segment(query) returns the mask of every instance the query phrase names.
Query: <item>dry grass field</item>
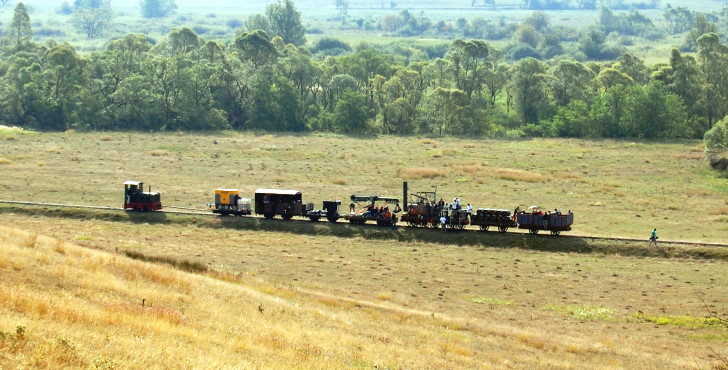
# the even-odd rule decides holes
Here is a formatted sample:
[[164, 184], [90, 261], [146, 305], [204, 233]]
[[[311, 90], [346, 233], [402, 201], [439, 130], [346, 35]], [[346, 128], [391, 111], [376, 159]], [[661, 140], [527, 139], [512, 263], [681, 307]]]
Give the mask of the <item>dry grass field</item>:
[[[0, 206], [0, 368], [159, 368], [284, 368], [477, 368], [500, 367], [561, 368], [705, 368], [726, 366], [728, 335], [728, 261], [725, 249], [665, 244], [655, 250], [642, 243], [496, 233], [429, 234], [430, 230], [389, 229], [229, 217], [137, 215], [108, 211], [62, 210]], [[216, 187], [237, 187], [249, 194], [259, 187], [297, 188], [319, 207], [321, 200], [368, 192], [400, 196], [402, 180], [410, 181], [411, 190], [430, 190], [435, 184], [444, 198], [458, 197], [479, 207], [540, 206], [573, 210], [577, 217], [573, 235], [644, 237], [656, 226], [662, 239], [725, 242], [728, 238], [728, 190], [725, 180], [707, 170], [698, 144], [559, 140], [505, 141], [389, 137], [357, 138], [335, 136], [136, 134], [38, 134], [5, 130], [0, 136], [0, 199], [121, 206], [120, 184], [127, 179], [141, 179], [163, 193], [164, 204], [203, 209]]]
[[7, 131], [0, 132], [0, 198], [5, 199], [118, 206], [122, 204], [121, 185], [125, 180], [139, 180], [161, 192], [164, 204], [202, 209], [213, 200], [214, 188], [238, 188], [249, 196], [258, 188], [301, 189], [305, 199], [319, 207], [324, 199], [342, 199], [345, 203], [351, 193], [371, 193], [401, 197], [403, 180], [409, 181], [411, 191], [430, 191], [436, 187], [439, 195], [447, 201], [457, 196], [478, 208], [511, 208], [537, 205], [547, 209], [572, 210], [576, 216], [574, 235], [647, 238], [652, 228], [657, 228], [661, 239], [718, 242], [728, 240], [728, 180], [710, 171], [704, 160], [700, 142], [658, 143], [624, 141], [538, 140], [509, 141], [388, 137], [358, 138], [329, 135], [274, 135], [222, 134], [216, 135], [101, 133], [32, 134]]
[[[725, 322], [710, 318], [705, 306], [718, 313], [727, 313], [726, 262], [629, 258], [625, 257], [470, 248], [417, 242], [403, 243], [329, 237], [294, 236], [278, 232], [226, 231], [181, 225], [154, 225], [17, 217], [15, 226], [58, 236], [54, 238], [0, 226], [0, 277], [0, 365], [9, 368], [37, 367], [166, 368], [296, 367], [307, 368], [375, 367], [402, 368], [552, 367], [563, 368], [704, 368], [720, 364], [728, 338]], [[140, 255], [177, 256], [202, 273], [194, 274], [133, 260], [95, 249], [115, 249]]]

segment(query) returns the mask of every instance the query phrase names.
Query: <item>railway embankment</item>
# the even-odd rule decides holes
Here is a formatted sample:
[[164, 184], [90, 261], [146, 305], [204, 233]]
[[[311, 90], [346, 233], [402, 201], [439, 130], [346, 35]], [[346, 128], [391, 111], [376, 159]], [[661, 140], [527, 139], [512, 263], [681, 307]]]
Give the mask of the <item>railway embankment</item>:
[[485, 252], [490, 248], [519, 249], [552, 253], [571, 253], [628, 256], [642, 258], [678, 258], [728, 261], [728, 245], [717, 243], [660, 240], [659, 247], [649, 246], [647, 240], [599, 236], [578, 236], [578, 229], [567, 235], [554, 236], [548, 235], [531, 235], [525, 232], [484, 232], [476, 230], [466, 230], [444, 233], [434, 229], [426, 228], [399, 227], [394, 230], [373, 225], [353, 225], [345, 223], [312, 222], [308, 220], [285, 220], [254, 217], [215, 216], [202, 211], [196, 212], [191, 210], [156, 212], [132, 212], [110, 207], [95, 207], [85, 208], [23, 205], [19, 204], [0, 204], [0, 215], [11, 217], [15, 214], [34, 217], [61, 218], [91, 221], [95, 220], [133, 224], [149, 224], [173, 227], [177, 226], [288, 233], [303, 236], [319, 235], [346, 238], [360, 238], [364, 244], [367, 240], [383, 240], [395, 243], [422, 242], [451, 245], [472, 249], [476, 252]]

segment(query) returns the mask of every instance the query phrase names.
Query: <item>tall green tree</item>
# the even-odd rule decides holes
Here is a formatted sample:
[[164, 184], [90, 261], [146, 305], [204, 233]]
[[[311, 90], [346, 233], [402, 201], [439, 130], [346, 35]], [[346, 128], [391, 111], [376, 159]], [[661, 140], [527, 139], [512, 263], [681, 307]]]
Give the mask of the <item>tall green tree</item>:
[[22, 49], [31, 42], [33, 34], [29, 15], [25, 6], [21, 1], [15, 8], [12, 20], [8, 27], [6, 36], [12, 51], [18, 51]]
[[560, 60], [556, 66], [554, 66], [552, 74], [553, 78], [549, 81], [549, 85], [553, 98], [557, 105], [564, 106], [568, 104], [573, 100], [580, 100], [584, 102], [591, 102], [592, 98], [591, 93], [594, 80], [594, 72], [584, 65], [574, 60]]
[[255, 30], [255, 31], [243, 33], [236, 38], [233, 44], [233, 48], [239, 53], [241, 59], [249, 61], [256, 67], [258, 67], [274, 62], [278, 56], [278, 52], [272, 43], [268, 34], [261, 30]]
[[280, 36], [286, 44], [303, 45], [306, 41], [305, 36], [306, 30], [301, 21], [301, 14], [297, 10], [292, 0], [279, 0], [275, 3], [269, 4], [266, 8], [266, 13], [274, 36]]
[[709, 129], [714, 123], [720, 120], [728, 114], [728, 47], [721, 43], [718, 35], [714, 33], [709, 33], [698, 38], [698, 59], [701, 70], [705, 76], [706, 86], [704, 90], [704, 97], [707, 109], [706, 111]]
[[546, 111], [548, 107], [547, 96], [547, 83], [548, 77], [546, 64], [534, 58], [527, 58], [522, 60], [512, 68], [512, 77], [510, 83], [510, 88], [519, 117], [522, 125], [531, 124], [538, 124], [540, 120], [546, 118]]
[[337, 101], [334, 113], [334, 117], [338, 130], [345, 133], [359, 134], [367, 132], [367, 126], [368, 116], [367, 107], [368, 105], [366, 96], [356, 91], [346, 91]]
[[488, 67], [490, 60], [488, 59], [490, 50], [486, 43], [481, 40], [474, 40], [466, 41], [458, 39], [453, 41], [446, 57], [451, 63], [453, 78], [456, 88], [465, 92], [469, 101], [474, 94], [480, 94], [484, 83], [485, 71]]
[[89, 4], [89, 6], [81, 6], [76, 8], [72, 15], [71, 22], [78, 31], [83, 33], [89, 38], [95, 38], [100, 36], [109, 26], [113, 17], [113, 12], [110, 4], [110, 0], [99, 1]]
[[141, 9], [141, 13], [144, 18], [162, 18], [172, 15], [177, 8], [176, 0], [141, 0], [140, 5]]

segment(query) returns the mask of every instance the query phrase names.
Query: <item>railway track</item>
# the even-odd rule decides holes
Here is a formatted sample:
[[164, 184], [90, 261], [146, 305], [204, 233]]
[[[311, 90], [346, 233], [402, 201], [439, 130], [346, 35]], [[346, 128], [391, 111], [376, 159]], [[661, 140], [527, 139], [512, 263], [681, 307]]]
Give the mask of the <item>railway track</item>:
[[[103, 210], [116, 211], [127, 211], [120, 207], [98, 206], [71, 204], [52, 203], [4, 200], [0, 200], [0, 204], [48, 207]], [[165, 205], [165, 209], [157, 211], [166, 214], [211, 216], [220, 217], [209, 212], [195, 208], [183, 207]], [[559, 238], [577, 238], [593, 240], [610, 240], [622, 242], [642, 242], [647, 243], [646, 239], [627, 238], [617, 237], [591, 236], [570, 234], [559, 236]], [[720, 247], [728, 247], [728, 243], [701, 242], [697, 241], [661, 240], [660, 244], [676, 245], [695, 246]], [[482, 232], [478, 230], [466, 230], [464, 231]], [[179, 209], [174, 211], [166, 208]], [[371, 227], [380, 227], [372, 224]]]

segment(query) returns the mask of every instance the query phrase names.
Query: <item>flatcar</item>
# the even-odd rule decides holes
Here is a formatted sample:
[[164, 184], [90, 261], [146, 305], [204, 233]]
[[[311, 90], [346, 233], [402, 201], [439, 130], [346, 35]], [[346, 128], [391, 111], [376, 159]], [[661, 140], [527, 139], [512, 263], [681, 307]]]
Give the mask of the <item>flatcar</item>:
[[255, 213], [270, 219], [274, 218], [276, 215], [280, 215], [284, 220], [289, 220], [295, 216], [307, 217], [309, 211], [313, 211], [313, 203], [302, 203], [302, 193], [297, 190], [263, 189], [257, 189], [255, 192]]
[[161, 196], [159, 192], [151, 192], [151, 186], [148, 192], [144, 192], [144, 186], [143, 182], [135, 181], [124, 181], [125, 193], [124, 204], [123, 208], [126, 210], [143, 211], [153, 211], [162, 209]]
[[338, 219], [342, 217], [339, 212], [339, 208], [341, 204], [341, 200], [324, 200], [323, 203], [323, 209], [319, 210], [311, 210], [307, 212], [307, 216], [311, 221], [316, 222], [321, 218], [325, 218], [332, 223], [336, 223]]
[[213, 213], [223, 215], [234, 215], [236, 216], [251, 215], [251, 200], [248, 198], [242, 198], [238, 189], [215, 189], [215, 204], [207, 204], [210, 206], [214, 206]]
[[[400, 211], [399, 198], [374, 195], [351, 194], [350, 198], [352, 202], [350, 206], [350, 214], [346, 215], [344, 218], [353, 224], [363, 224], [369, 221], [373, 221], [380, 226], [390, 226], [398, 221], [396, 213]], [[361, 202], [365, 202], [365, 205], [357, 210], [356, 205]], [[394, 206], [390, 209], [390, 205]]]
[[540, 230], [548, 231], [553, 235], [558, 235], [563, 231], [569, 231], [574, 220], [574, 214], [570, 211], [565, 214], [555, 211], [554, 213], [538, 211], [536, 208], [531, 212], [522, 212], [517, 215], [518, 228], [522, 229], [526, 229], [532, 234], [538, 234]]
[[488, 231], [489, 227], [497, 228], [501, 232], [505, 232], [510, 228], [514, 228], [518, 226], [515, 215], [509, 210], [505, 209], [498, 209], [482, 208], [477, 210], [471, 219], [471, 224], [475, 226], [479, 226], [480, 230], [484, 231]]

